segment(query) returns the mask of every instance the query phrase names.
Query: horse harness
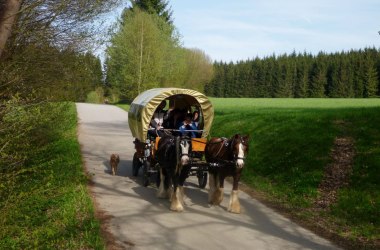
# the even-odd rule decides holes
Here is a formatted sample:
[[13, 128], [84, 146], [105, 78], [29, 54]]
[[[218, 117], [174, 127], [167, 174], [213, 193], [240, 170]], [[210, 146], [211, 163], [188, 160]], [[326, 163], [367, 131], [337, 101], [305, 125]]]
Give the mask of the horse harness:
[[[211, 143], [209, 144], [216, 144], [221, 143], [220, 147], [218, 151], [215, 155], [215, 157], [212, 157], [218, 162], [212, 163], [210, 163], [210, 166], [215, 167], [220, 167], [224, 164], [223, 163], [227, 165], [235, 165], [237, 161], [237, 160], [242, 159], [240, 160], [245, 160], [245, 157], [240, 157], [233, 155], [233, 160], [225, 160], [217, 159], [217, 157], [220, 153], [222, 151], [223, 147], [227, 148], [230, 147], [230, 149], [233, 153], [233, 149], [232, 147], [235, 140], [235, 138], [231, 139], [225, 138], [226, 137], [221, 137], [219, 141]], [[243, 143], [244, 143], [244, 141], [240, 142]]]
[[[170, 137], [169, 142], [171, 145], [176, 145], [174, 146], [178, 149], [176, 150], [180, 149], [179, 143], [182, 141], [186, 141], [187, 144], [189, 140], [188, 138], [182, 138], [178, 141], [177, 137], [173, 137], [175, 138], [171, 138]], [[182, 157], [183, 156], [188, 156], [188, 153], [182, 153], [182, 150], [179, 150], [180, 154], [178, 156]], [[166, 144], [162, 144], [164, 145], [160, 145], [160, 147], [156, 150], [161, 152], [162, 148], [166, 146]], [[167, 153], [166, 151], [165, 154]]]

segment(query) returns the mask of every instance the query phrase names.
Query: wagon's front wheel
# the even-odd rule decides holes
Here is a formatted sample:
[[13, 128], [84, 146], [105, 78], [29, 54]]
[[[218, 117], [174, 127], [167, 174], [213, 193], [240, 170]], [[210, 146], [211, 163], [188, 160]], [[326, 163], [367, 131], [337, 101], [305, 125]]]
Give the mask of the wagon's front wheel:
[[145, 161], [143, 164], [143, 186], [146, 187], [150, 184], [150, 175], [149, 171], [150, 167], [150, 163], [149, 161]]
[[138, 172], [141, 165], [140, 161], [137, 155], [137, 153], [136, 151], [133, 157], [132, 170], [132, 174], [135, 178], [138, 174]]
[[199, 188], [204, 189], [206, 187], [207, 181], [207, 176], [208, 176], [207, 172], [199, 172], [197, 173]]

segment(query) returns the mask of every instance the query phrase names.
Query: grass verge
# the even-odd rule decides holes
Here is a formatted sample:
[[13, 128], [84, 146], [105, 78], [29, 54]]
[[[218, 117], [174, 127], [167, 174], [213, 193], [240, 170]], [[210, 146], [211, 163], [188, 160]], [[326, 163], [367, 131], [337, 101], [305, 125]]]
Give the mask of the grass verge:
[[114, 104], [117, 106], [128, 112], [129, 111], [130, 105], [129, 104], [125, 104], [117, 103], [119, 104]]
[[[216, 98], [212, 100], [215, 110], [215, 118], [212, 129], [212, 136], [231, 136], [236, 133], [250, 134], [251, 138], [249, 155], [242, 179], [249, 186], [265, 195], [265, 199], [300, 221], [326, 231], [340, 239], [339, 243], [346, 248], [361, 249], [375, 249], [380, 247], [380, 153], [380, 99], [374, 99], [231, 99]], [[332, 162], [331, 154], [335, 138], [348, 137], [353, 138], [355, 154], [353, 166], [353, 171], [348, 184], [338, 190], [336, 202], [325, 209], [318, 209], [315, 204], [321, 194], [318, 189], [324, 174], [326, 166]]]
[[88, 180], [83, 171], [79, 144], [77, 140], [76, 129], [77, 125], [75, 105], [71, 103], [59, 104], [50, 104], [46, 107], [42, 107], [38, 109], [28, 110], [28, 116], [43, 115], [47, 122], [34, 127], [24, 140], [24, 147], [26, 158], [22, 165], [11, 170], [2, 167], [0, 190], [0, 249], [104, 249], [105, 245], [100, 235], [100, 226], [99, 221], [95, 219], [93, 205], [87, 189]]

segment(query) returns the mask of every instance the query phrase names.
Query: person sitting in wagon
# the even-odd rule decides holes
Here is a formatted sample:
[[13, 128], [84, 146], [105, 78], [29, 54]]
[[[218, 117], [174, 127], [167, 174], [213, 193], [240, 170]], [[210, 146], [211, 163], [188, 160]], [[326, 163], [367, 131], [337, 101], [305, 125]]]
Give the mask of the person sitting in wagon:
[[150, 136], [157, 137], [157, 136], [161, 137], [163, 134], [164, 133], [162, 129], [164, 128], [164, 124], [168, 118], [168, 112], [164, 110], [164, 109], [166, 105], [166, 101], [162, 101], [159, 105], [155, 111], [151, 120], [149, 128], [148, 133]]
[[182, 136], [188, 136], [192, 138], [196, 138], [197, 136], [197, 131], [198, 129], [192, 121], [192, 115], [189, 113], [188, 112], [185, 116], [185, 119], [182, 124], [179, 128], [180, 132]]
[[199, 128], [199, 124], [200, 126], [199, 121], [199, 111], [197, 110], [196, 109], [193, 113], [192, 118], [192, 122], [197, 128], [198, 130]]

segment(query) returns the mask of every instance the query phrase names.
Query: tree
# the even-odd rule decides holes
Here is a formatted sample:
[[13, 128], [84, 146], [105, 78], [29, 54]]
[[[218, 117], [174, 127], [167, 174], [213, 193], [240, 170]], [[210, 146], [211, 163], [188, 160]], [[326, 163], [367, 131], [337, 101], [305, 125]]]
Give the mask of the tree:
[[200, 91], [204, 91], [204, 85], [212, 79], [213, 73], [213, 68], [211, 58], [202, 51], [198, 49], [184, 49], [184, 60], [186, 64], [186, 68], [184, 71], [182, 82], [184, 84], [180, 84], [184, 87]]
[[156, 15], [151, 15], [136, 9], [123, 14], [123, 24], [119, 32], [114, 35], [111, 41], [111, 46], [108, 47], [107, 52], [108, 57], [107, 64], [107, 75], [109, 83], [114, 87], [118, 88], [122, 95], [130, 101], [138, 94], [144, 90], [162, 85], [163, 75], [163, 66], [165, 65], [166, 55], [170, 48], [174, 47], [174, 42], [171, 38], [170, 27], [164, 21], [164, 20]]
[[378, 88], [378, 74], [372, 61], [367, 61], [365, 77], [364, 82], [364, 97], [375, 97], [377, 96]]
[[[64, 69], [72, 64], [77, 63], [69, 60], [65, 61], [58, 61], [65, 58], [60, 54], [69, 51], [80, 55], [92, 49], [92, 45], [98, 41], [96, 38], [96, 24], [90, 24], [101, 14], [107, 12], [113, 7], [117, 5], [121, 0], [107, 0], [103, 1], [81, 0], [61, 0], [57, 1], [43, 0], [24, 0], [20, 2], [20, 7], [13, 25], [12, 33], [8, 38], [6, 46], [3, 51], [0, 63], [0, 96], [5, 100], [11, 98], [16, 93], [21, 98], [29, 101], [36, 100], [35, 98], [42, 99], [51, 98], [51, 95], [46, 95], [46, 90], [55, 84], [55, 89], [61, 89], [57, 84], [61, 84], [65, 85], [68, 92], [68, 84], [62, 81], [68, 78], [63, 78], [60, 69]], [[3, 2], [1, 14], [3, 18], [8, 3], [15, 0]], [[0, 26], [4, 27], [4, 20], [2, 17]], [[74, 57], [76, 61], [80, 57]]]
[[137, 7], [141, 10], [148, 12], [150, 14], [155, 14], [163, 18], [167, 23], [171, 25], [173, 24], [172, 15], [172, 11], [170, 7], [168, 5], [168, 1], [162, 0], [132, 0], [132, 7], [129, 9], [134, 9]]
[[4, 0], [4, 2], [0, 3], [0, 58], [1, 58], [3, 50], [4, 50], [6, 42], [11, 34], [13, 24], [14, 24], [17, 14], [20, 9], [21, 4], [21, 0]]
[[106, 62], [107, 74], [107, 84], [111, 86], [113, 90], [117, 90], [125, 100], [130, 101], [138, 94], [147, 89], [157, 87], [184, 87], [203, 91], [206, 83], [210, 81], [213, 73], [213, 67], [210, 58], [202, 51], [198, 49], [188, 49], [180, 46], [180, 40], [176, 33], [172, 33], [175, 27], [166, 22], [164, 18], [159, 16], [155, 13], [151, 14], [146, 11], [141, 10], [136, 6], [132, 9], [126, 9], [123, 13], [119, 31], [115, 33], [111, 40], [111, 44], [107, 49], [107, 58]]

